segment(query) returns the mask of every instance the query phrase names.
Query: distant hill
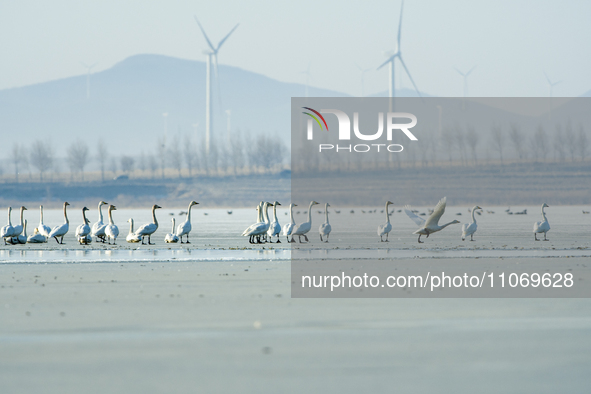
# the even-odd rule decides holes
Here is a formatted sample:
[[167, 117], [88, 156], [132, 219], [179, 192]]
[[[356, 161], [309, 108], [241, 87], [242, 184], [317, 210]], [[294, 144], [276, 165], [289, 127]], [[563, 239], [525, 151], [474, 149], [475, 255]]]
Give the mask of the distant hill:
[[[91, 75], [90, 84], [91, 98], [86, 98], [86, 75], [0, 91], [0, 128], [3, 138], [0, 153], [5, 158], [15, 140], [51, 139], [56, 155], [62, 156], [72, 140], [80, 137], [92, 145], [100, 138], [110, 141], [112, 153], [117, 154], [153, 150], [157, 140], [164, 132], [163, 112], [168, 112], [167, 122], [169, 136], [179, 132], [193, 134], [200, 140], [205, 132], [205, 63], [157, 55], [146, 54], [129, 57], [111, 68]], [[282, 82], [235, 67], [219, 65], [219, 88], [214, 82], [214, 132], [225, 137], [227, 133], [227, 119], [225, 110], [231, 110], [231, 127], [245, 132], [278, 134], [289, 141], [290, 129], [290, 100], [292, 96], [301, 97], [305, 95], [305, 85]], [[344, 97], [343, 93], [309, 87], [309, 96]], [[198, 123], [197, 132], [192, 126]]]

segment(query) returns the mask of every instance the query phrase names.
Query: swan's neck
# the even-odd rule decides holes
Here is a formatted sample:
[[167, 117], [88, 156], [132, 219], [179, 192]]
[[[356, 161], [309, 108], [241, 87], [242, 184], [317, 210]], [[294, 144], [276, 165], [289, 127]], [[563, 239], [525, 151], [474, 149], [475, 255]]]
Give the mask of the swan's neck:
[[544, 219], [544, 221], [548, 221], [547, 220], [544, 210], [544, 208], [543, 206], [541, 210], [542, 214], [542, 215]]
[[269, 223], [268, 209], [269, 205], [267, 204], [265, 204], [264, 211], [264, 219], [265, 223]]
[[172, 218], [172, 228], [171, 233], [174, 234], [175, 226], [175, 220], [176, 219]]
[[257, 209], [257, 223], [263, 222], [262, 211], [262, 207], [260, 204], [259, 207]]
[[67, 206], [65, 204], [63, 208], [63, 209], [65, 221], [65, 223], [69, 224], [69, 220], [68, 219], [66, 210]]
[[109, 220], [109, 224], [112, 225], [114, 224], [112, 218], [112, 209], [109, 209], [108, 212]]
[[133, 219], [131, 219], [130, 222], [130, 227], [129, 234], [132, 234], [133, 233], [133, 229], [134, 225]]
[[385, 211], [387, 218], [387, 222], [390, 223], [390, 218], [388, 210], [389, 204], [387, 203], [386, 202]]
[[290, 220], [292, 224], [295, 224], [295, 222], [293, 218], [293, 204], [291, 204], [290, 207]]
[[27, 238], [26, 228], [27, 226], [27, 222], [25, 219], [24, 226], [23, 230], [25, 232], [23, 233], [25, 238]]
[[325, 207], [325, 221], [328, 225], [329, 222], [328, 215], [328, 203]]
[[157, 221], [155, 213], [156, 209], [157, 208], [153, 208], [152, 211], [153, 222], [158, 228], [158, 221]]
[[87, 224], [87, 219], [85, 214], [85, 210], [82, 211], [83, 219], [84, 224]]
[[471, 216], [472, 218], [472, 222], [475, 223], [476, 223], [475, 214], [475, 209], [472, 209]]
[[102, 207], [101, 209], [102, 205], [100, 202], [98, 206], [99, 222], [103, 223], [101, 222], [103, 222]]
[[24, 211], [23, 207], [21, 207], [20, 212], [20, 225], [23, 226], [24, 224], [23, 219]]
[[273, 210], [274, 217], [274, 221], [276, 222], [278, 221], [277, 216], [276, 209], [276, 205], [274, 205]]
[[450, 225], [456, 223], [453, 221], [448, 223], [447, 223], [441, 226], [440, 225], [440, 230]]
[[11, 226], [12, 226], [11, 221], [11, 213], [12, 209], [10, 206], [8, 209], [8, 225]]
[[191, 203], [188, 208], [187, 221], [190, 222], [191, 220], [191, 209], [193, 205]]
[[40, 206], [40, 225], [43, 225], [43, 206]]
[[313, 205], [312, 201], [309, 206], [308, 213], [308, 221], [311, 225], [312, 220], [311, 211]]

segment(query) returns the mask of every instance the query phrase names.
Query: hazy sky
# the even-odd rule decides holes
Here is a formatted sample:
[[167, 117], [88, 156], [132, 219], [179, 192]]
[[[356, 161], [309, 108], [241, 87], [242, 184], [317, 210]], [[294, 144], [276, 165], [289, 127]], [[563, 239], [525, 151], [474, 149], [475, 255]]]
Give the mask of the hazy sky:
[[[80, 63], [99, 63], [95, 70], [103, 70], [133, 54], [150, 53], [203, 61], [206, 44], [193, 18], [197, 14], [212, 40], [217, 43], [237, 22], [240, 26], [222, 49], [219, 56], [220, 63], [239, 67], [283, 81], [304, 83], [305, 77], [302, 73], [310, 63], [311, 85], [357, 95], [361, 93], [361, 77], [357, 66], [373, 69], [365, 74], [366, 94], [387, 90], [387, 69], [375, 70], [385, 59], [383, 52], [394, 48], [400, 10], [400, 1], [150, 1], [129, 0], [71, 1], [14, 1], [2, 0], [0, 4], [0, 89], [26, 85], [85, 73]], [[554, 88], [554, 96], [577, 96], [591, 89], [591, 55], [588, 40], [591, 35], [591, 2], [577, 0], [563, 1], [447, 0], [407, 0], [404, 6], [402, 37], [402, 54], [421, 91], [440, 96], [462, 96], [462, 79], [453, 67], [466, 70], [477, 64], [469, 82], [469, 93], [474, 96], [548, 96], [548, 87], [543, 71], [554, 81], [563, 81]], [[402, 76], [397, 86], [411, 87], [409, 80]]]

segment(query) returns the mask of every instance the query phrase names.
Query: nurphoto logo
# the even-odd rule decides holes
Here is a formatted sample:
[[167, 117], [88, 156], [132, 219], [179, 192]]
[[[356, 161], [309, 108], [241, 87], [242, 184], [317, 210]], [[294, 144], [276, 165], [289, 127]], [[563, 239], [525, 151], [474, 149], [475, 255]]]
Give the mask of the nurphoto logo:
[[[351, 121], [349, 116], [343, 111], [335, 109], [322, 109], [318, 111], [309, 107], [301, 107], [307, 111], [301, 112], [309, 117], [307, 124], [307, 140], [313, 140], [314, 136], [314, 120], [321, 130], [329, 131], [325, 117], [321, 114], [334, 114], [338, 122], [338, 141], [351, 141]], [[412, 141], [417, 141], [416, 136], [409, 130], [418, 124], [416, 116], [410, 113], [398, 112], [388, 112], [386, 115], [386, 141], [392, 141], [393, 131], [400, 131]], [[394, 153], [402, 152], [404, 148], [401, 144], [396, 144], [376, 143], [370, 144], [340, 144], [335, 144], [321, 143], [319, 146], [319, 152], [329, 151], [342, 152], [353, 152], [364, 153], [372, 151], [386, 151]], [[383, 137], [384, 131], [384, 112], [378, 112], [378, 130], [372, 134], [365, 134], [360, 131], [359, 122], [359, 112], [353, 112], [353, 132], [356, 138], [363, 141], [376, 141]], [[398, 119], [406, 119], [411, 121], [406, 123], [397, 123]]]

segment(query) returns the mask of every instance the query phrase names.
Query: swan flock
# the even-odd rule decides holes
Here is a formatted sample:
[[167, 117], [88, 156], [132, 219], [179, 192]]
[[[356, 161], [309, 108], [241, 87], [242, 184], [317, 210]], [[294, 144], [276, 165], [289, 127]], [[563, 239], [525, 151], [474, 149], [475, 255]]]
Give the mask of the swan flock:
[[[242, 236], [249, 237], [249, 244], [259, 244], [268, 242], [281, 243], [281, 235], [288, 243], [299, 242], [310, 242], [308, 236], [312, 226], [312, 211], [314, 206], [320, 204], [312, 199], [308, 206], [308, 210], [303, 212], [308, 220], [297, 224], [294, 218], [294, 207], [299, 206], [293, 203], [289, 204], [289, 222], [282, 227], [277, 216], [277, 207], [282, 205], [277, 201], [271, 202], [261, 201], [256, 208], [257, 215], [256, 221], [242, 232]], [[45, 243], [53, 239], [60, 245], [64, 244], [64, 237], [68, 233], [70, 224], [67, 209], [70, 204], [64, 201], [63, 206], [64, 222], [50, 229], [44, 222], [43, 206], [40, 206], [40, 224], [33, 230], [33, 234], [27, 236], [27, 222], [24, 218], [25, 206], [20, 207], [18, 224], [13, 225], [11, 217], [12, 207], [8, 207], [8, 224], [0, 228], [0, 237], [4, 240], [4, 244]], [[87, 245], [94, 241], [115, 245], [120, 232], [112, 214], [118, 209], [104, 201], [99, 201], [98, 206], [98, 220], [91, 226], [86, 214], [90, 210], [86, 207], [82, 207], [82, 223], [75, 228], [75, 236], [78, 243]], [[418, 243], [423, 243], [421, 236], [427, 238], [451, 225], [461, 223], [456, 219], [440, 225], [440, 221], [445, 212], [447, 200], [444, 196], [428, 214], [418, 212], [407, 205], [402, 208], [406, 214], [419, 228], [412, 233], [418, 236]], [[154, 244], [150, 238], [160, 226], [155, 212], [161, 206], [154, 204], [151, 210], [153, 220], [134, 229], [134, 218], [128, 218], [129, 230], [124, 241], [129, 243]], [[185, 213], [187, 218], [175, 228], [175, 219], [171, 218], [172, 226], [171, 231], [165, 235], [164, 243], [190, 243], [189, 238], [192, 229], [191, 216], [192, 208], [200, 203], [191, 200]], [[471, 222], [461, 225], [461, 240], [465, 241], [469, 236], [470, 241], [475, 241], [474, 236], [478, 228], [475, 214], [481, 215], [483, 209], [477, 205], [470, 210]], [[393, 228], [390, 217], [394, 212], [388, 211], [393, 201], [387, 201], [382, 212], [386, 214], [385, 222], [377, 226], [377, 234], [380, 238], [379, 242], [389, 242], [389, 235]], [[319, 214], [323, 213], [325, 217], [318, 229], [320, 241], [325, 243], [329, 242], [332, 227], [329, 220], [329, 203], [324, 203], [324, 211], [317, 210]], [[550, 227], [545, 211], [549, 207], [545, 202], [541, 207], [542, 220], [533, 224], [534, 241], [539, 241], [537, 234], [544, 234], [544, 241], [548, 241], [547, 235]], [[102, 209], [103, 205], [108, 205], [108, 222], [105, 224]], [[269, 207], [273, 208], [272, 218], [269, 214]], [[370, 210], [371, 214], [378, 210]], [[341, 213], [337, 209], [335, 213]]]

